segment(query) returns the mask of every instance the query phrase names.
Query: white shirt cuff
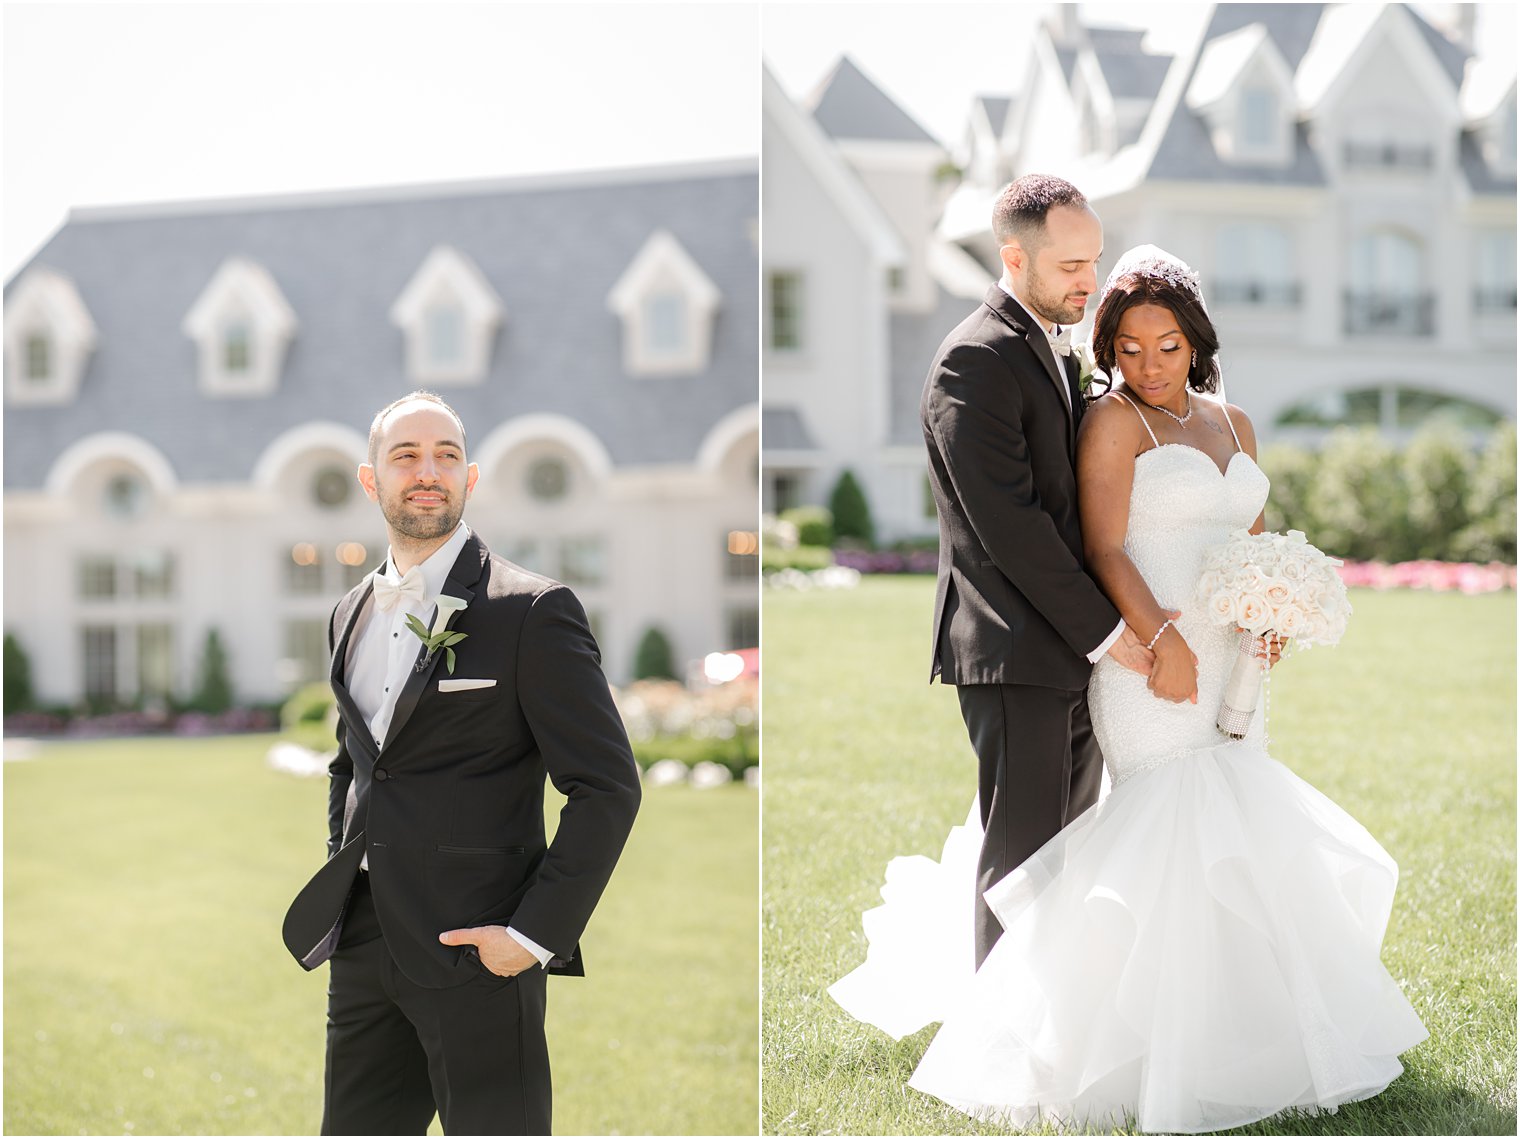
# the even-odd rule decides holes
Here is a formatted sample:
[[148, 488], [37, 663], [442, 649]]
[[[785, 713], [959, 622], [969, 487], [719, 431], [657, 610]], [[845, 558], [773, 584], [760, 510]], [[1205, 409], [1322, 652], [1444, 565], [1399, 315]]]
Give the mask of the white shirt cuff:
[[1125, 623], [1122, 619], [1119, 623], [1104, 641], [1087, 656], [1088, 661], [1094, 664], [1098, 663], [1122, 634], [1125, 628]]
[[546, 967], [554, 955], [553, 951], [546, 949], [509, 925], [506, 932], [510, 936], [539, 960], [541, 967]]

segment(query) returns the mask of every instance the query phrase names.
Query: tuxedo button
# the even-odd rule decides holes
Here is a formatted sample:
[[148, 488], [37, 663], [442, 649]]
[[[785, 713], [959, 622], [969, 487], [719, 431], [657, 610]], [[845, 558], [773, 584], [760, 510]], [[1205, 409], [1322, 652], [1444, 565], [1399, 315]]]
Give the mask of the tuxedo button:
[[385, 781], [389, 778], [389, 774], [387, 770], [383, 768], [377, 768], [374, 773], [374, 779], [378, 781]]

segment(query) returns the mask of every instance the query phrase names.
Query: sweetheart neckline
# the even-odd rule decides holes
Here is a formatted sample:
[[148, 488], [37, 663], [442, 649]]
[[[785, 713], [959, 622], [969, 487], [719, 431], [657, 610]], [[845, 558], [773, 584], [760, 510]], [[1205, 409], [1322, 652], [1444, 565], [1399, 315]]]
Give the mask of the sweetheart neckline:
[[[1194, 452], [1206, 459], [1211, 467], [1223, 478], [1228, 478], [1228, 473], [1236, 458], [1246, 457], [1249, 461], [1250, 457], [1244, 450], [1235, 451], [1222, 469], [1215, 459], [1202, 449], [1186, 444], [1170, 442], [1162, 444], [1158, 444], [1136, 456], [1136, 461], [1141, 458], [1167, 448], [1178, 448]], [[1260, 470], [1259, 466], [1254, 460], [1250, 460]]]

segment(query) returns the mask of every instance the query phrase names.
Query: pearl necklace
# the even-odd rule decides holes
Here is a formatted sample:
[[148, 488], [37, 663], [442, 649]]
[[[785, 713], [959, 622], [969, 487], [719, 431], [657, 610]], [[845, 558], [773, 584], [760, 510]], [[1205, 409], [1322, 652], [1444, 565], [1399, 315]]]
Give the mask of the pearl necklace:
[[1185, 428], [1187, 424], [1193, 415], [1190, 392], [1185, 390], [1185, 395], [1187, 402], [1187, 410], [1185, 415], [1179, 415], [1160, 405], [1150, 405], [1153, 409], [1161, 412], [1171, 418], [1181, 427]]

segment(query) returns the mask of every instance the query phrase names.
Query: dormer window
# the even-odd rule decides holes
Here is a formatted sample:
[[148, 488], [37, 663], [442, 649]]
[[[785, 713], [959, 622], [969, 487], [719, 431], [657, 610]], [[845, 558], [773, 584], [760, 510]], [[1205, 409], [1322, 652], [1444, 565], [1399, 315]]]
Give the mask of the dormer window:
[[490, 371], [492, 346], [505, 312], [502, 301], [480, 269], [464, 254], [450, 246], [437, 246], [430, 252], [391, 308], [391, 319], [404, 333], [408, 379], [420, 385], [480, 384]]
[[464, 358], [465, 321], [462, 307], [450, 298], [440, 300], [428, 309], [425, 317], [427, 332], [427, 355], [430, 363], [437, 368], [457, 368]]
[[223, 337], [223, 369], [228, 374], [242, 374], [250, 371], [250, 331], [248, 325], [241, 321], [234, 321], [225, 326]]
[[686, 305], [685, 299], [679, 292], [668, 290], [652, 294], [645, 300], [644, 307], [645, 339], [652, 352], [662, 356], [678, 356], [684, 353], [688, 335]]
[[1278, 111], [1278, 99], [1272, 89], [1253, 85], [1242, 90], [1240, 101], [1240, 141], [1244, 148], [1258, 149], [1272, 146], [1275, 140]]
[[232, 258], [223, 263], [184, 319], [183, 330], [198, 345], [200, 385], [205, 394], [228, 397], [254, 397], [272, 394], [278, 386], [285, 353], [298, 325], [294, 313], [270, 273], [262, 266], [248, 259]]
[[42, 266], [36, 266], [26, 272], [12, 289], [4, 311], [5, 385], [7, 402], [16, 406], [66, 403], [74, 397], [96, 342], [96, 328], [71, 278]]
[[1199, 115], [1208, 128], [1216, 152], [1227, 161], [1245, 165], [1286, 166], [1292, 161], [1295, 145], [1293, 73], [1263, 24], [1254, 23], [1212, 39], [1204, 46], [1185, 95], [1186, 106]]
[[49, 338], [44, 334], [31, 334], [26, 339], [26, 379], [31, 382], [47, 382], [51, 377], [51, 347]]
[[634, 376], [688, 374], [703, 371], [710, 360], [712, 323], [721, 298], [717, 288], [671, 233], [661, 230], [650, 236], [608, 295], [608, 307], [623, 319], [624, 366]]

